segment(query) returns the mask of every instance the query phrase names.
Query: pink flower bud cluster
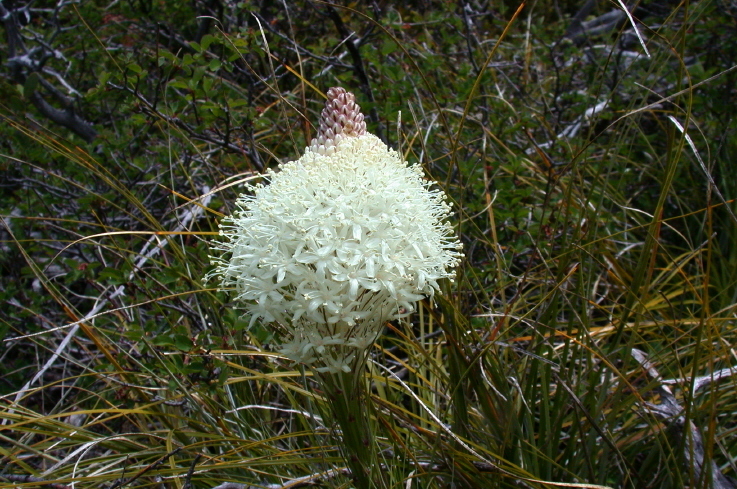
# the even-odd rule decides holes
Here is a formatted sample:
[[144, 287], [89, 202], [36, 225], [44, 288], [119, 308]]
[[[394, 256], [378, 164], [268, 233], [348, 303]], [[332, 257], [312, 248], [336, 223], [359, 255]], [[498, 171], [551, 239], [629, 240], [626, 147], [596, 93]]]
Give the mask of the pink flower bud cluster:
[[328, 99], [321, 115], [317, 137], [313, 139], [309, 149], [314, 152], [325, 155], [331, 154], [339, 142], [346, 137], [357, 137], [366, 134], [366, 125], [359, 106], [355, 102], [355, 96], [341, 87], [333, 87], [328, 90]]

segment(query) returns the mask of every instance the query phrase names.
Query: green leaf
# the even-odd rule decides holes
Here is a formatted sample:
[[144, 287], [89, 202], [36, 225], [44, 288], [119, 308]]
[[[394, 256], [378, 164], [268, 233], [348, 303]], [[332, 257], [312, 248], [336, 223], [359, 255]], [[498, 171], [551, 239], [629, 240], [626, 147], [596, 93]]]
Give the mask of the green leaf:
[[201, 46], [202, 50], [207, 50], [212, 43], [216, 40], [216, 38], [210, 34], [206, 34], [201, 40]]
[[187, 89], [189, 88], [188, 83], [180, 79], [172, 79], [168, 84], [168, 86], [175, 88], [183, 89]]
[[98, 84], [100, 87], [104, 87], [107, 83], [111, 76], [111, 73], [107, 71], [103, 71], [98, 77]]
[[99, 277], [100, 280], [105, 281], [113, 285], [120, 285], [127, 282], [127, 278], [124, 273], [124, 272], [117, 268], [113, 268], [107, 267], [100, 272]]
[[185, 351], [189, 351], [192, 347], [192, 343], [191, 338], [185, 335], [179, 334], [174, 335], [173, 343], [174, 347], [180, 350]]
[[235, 99], [228, 101], [228, 104], [229, 108], [234, 109], [245, 105], [245, 106], [249, 105], [249, 103], [246, 99], [238, 98], [240, 99]]
[[173, 340], [170, 335], [166, 335], [158, 334], [160, 335], [155, 335], [151, 338], [150, 343], [155, 346], [175, 346], [175, 342]]
[[213, 95], [211, 92], [212, 87], [215, 81], [213, 78], [208, 77], [203, 80], [202, 87], [205, 94], [209, 96]]
[[27, 76], [25, 83], [23, 87], [23, 92], [24, 96], [29, 97], [36, 89], [38, 85], [39, 81], [39, 77], [38, 73], [34, 72]]
[[194, 89], [198, 86], [200, 81], [204, 75], [205, 71], [203, 68], [197, 67], [194, 71], [193, 75], [188, 84], [190, 88]]
[[393, 42], [386, 42], [382, 44], [381, 51], [382, 56], [385, 56], [389, 54], [394, 53], [398, 49], [396, 44]]

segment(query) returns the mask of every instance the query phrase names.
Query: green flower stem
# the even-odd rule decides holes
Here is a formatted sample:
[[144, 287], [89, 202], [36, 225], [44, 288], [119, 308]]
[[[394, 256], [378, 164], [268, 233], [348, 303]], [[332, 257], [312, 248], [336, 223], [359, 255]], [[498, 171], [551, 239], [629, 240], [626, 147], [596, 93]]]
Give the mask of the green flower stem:
[[360, 369], [351, 372], [323, 373], [317, 374], [333, 416], [341, 431], [343, 436], [336, 436], [337, 440], [347, 464], [351, 471], [357, 489], [368, 489], [384, 487], [380, 480], [381, 472], [379, 467], [376, 447], [370, 415], [370, 406], [364, 378], [360, 373]]

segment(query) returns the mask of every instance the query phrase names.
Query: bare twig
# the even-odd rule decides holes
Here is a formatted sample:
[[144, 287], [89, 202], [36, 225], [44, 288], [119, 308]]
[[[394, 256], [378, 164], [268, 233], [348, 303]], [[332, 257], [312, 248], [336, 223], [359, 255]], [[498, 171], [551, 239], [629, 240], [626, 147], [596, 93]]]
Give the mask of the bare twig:
[[[644, 405], [650, 413], [667, 423], [671, 430], [679, 439], [683, 440], [684, 460], [689, 470], [693, 470], [694, 478], [698, 480], [702, 478], [706, 462], [704, 441], [699, 429], [693, 421], [685, 417], [683, 409], [675, 397], [667, 387], [661, 385], [655, 390], [660, 397], [660, 404], [644, 402]], [[737, 484], [732, 480], [724, 475], [713, 460], [709, 460], [707, 470], [711, 477], [710, 489], [737, 489]], [[676, 380], [667, 381], [662, 379], [654, 365], [641, 350], [633, 349], [631, 353], [633, 357], [641, 366], [652, 380], [656, 380], [662, 383], [676, 383]], [[723, 376], [731, 375], [737, 371], [736, 369], [723, 369], [717, 373], [695, 379], [694, 386], [695, 393], [697, 383], [700, 388]], [[691, 379], [679, 379], [678, 382], [689, 382]]]
[[[721, 369], [708, 375], [697, 377], [693, 379], [693, 388], [692, 395], [695, 395], [698, 391], [712, 383], [721, 379], [730, 377], [733, 375], [737, 375], [737, 367], [726, 368]], [[678, 379], [666, 379], [662, 380], [662, 383], [667, 384], [680, 384], [684, 385], [691, 382], [691, 378], [680, 378]]]
[[[35, 39], [38, 46], [30, 49], [26, 48], [21, 33], [21, 26], [17, 16], [28, 15], [26, 6], [8, 10], [0, 1], [0, 18], [3, 22], [5, 28], [8, 48], [8, 57], [7, 64], [11, 69], [12, 82], [25, 86], [29, 93], [24, 94], [42, 116], [68, 129], [90, 143], [98, 134], [94, 127], [75, 112], [73, 100], [65, 97], [41, 77], [41, 73], [48, 73], [55, 77], [72, 93], [76, 92], [66, 80], [57, 72], [48, 68], [44, 68], [45, 61], [51, 58], [59, 57], [58, 52], [41, 39]], [[51, 105], [34, 86], [29, 86], [25, 84], [31, 75], [38, 77], [41, 87], [54, 98], [62, 102], [62, 108], [57, 108]], [[56, 32], [52, 34], [52, 40], [62, 29], [55, 14], [56, 24]]]
[[332, 469], [325, 471], [316, 473], [290, 480], [283, 484], [268, 484], [256, 486], [230, 482], [223, 483], [213, 488], [214, 489], [291, 489], [295, 489], [303, 487], [312, 486], [321, 481], [325, 481], [331, 479], [340, 475], [351, 476], [351, 471], [347, 468], [341, 468], [339, 469]]
[[178, 447], [173, 450], [169, 452], [162, 456], [158, 459], [138, 472], [133, 476], [127, 479], [119, 480], [108, 489], [117, 489], [131, 483], [144, 475], [148, 472], [154, 469], [163, 463], [169, 458], [173, 456], [183, 449], [180, 447]]
[[172, 117], [162, 113], [137, 90], [129, 87], [108, 82], [109, 86], [118, 90], [125, 91], [135, 96], [143, 105], [145, 111], [184, 131], [189, 137], [216, 145], [232, 152], [243, 155], [248, 156], [259, 170], [263, 170], [263, 166], [259, 158], [253, 156], [252, 151], [248, 148], [236, 145], [224, 139], [220, 139], [209, 133], [204, 133], [196, 131], [193, 127], [184, 121], [176, 117]]
[[70, 486], [64, 484], [49, 482], [42, 478], [29, 475], [9, 474], [0, 474], [0, 479], [4, 479], [10, 482], [21, 483], [34, 483], [39, 486], [44, 487], [48, 487], [52, 489], [70, 489]]
[[185, 478], [185, 482], [182, 487], [182, 489], [191, 489], [192, 486], [191, 481], [195, 469], [197, 464], [203, 455], [198, 454], [193, 460]]
[[77, 115], [72, 108], [63, 109], [58, 109], [52, 106], [40, 95], [38, 91], [33, 91], [29, 96], [30, 100], [39, 112], [45, 117], [53, 122], [65, 127], [84, 139], [85, 141], [90, 142], [97, 136], [97, 132], [92, 125]]
[[288, 47], [299, 54], [311, 57], [331, 67], [337, 67], [343, 69], [352, 69], [354, 66], [341, 62], [340, 59], [345, 55], [335, 56], [325, 56], [319, 55], [307, 49], [279, 30], [277, 29], [261, 15], [257, 12], [253, 12], [253, 15], [260, 21], [260, 25], [266, 30], [275, 35], [288, 42]]

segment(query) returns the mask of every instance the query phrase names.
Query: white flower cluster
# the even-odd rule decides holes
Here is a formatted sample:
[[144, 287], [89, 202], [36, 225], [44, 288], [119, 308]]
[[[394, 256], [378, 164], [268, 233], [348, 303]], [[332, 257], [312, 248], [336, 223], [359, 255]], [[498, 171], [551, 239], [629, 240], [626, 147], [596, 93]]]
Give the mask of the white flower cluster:
[[327, 108], [330, 128], [324, 128], [299, 160], [281, 166], [279, 172], [268, 172], [269, 185], [255, 185], [252, 195], [242, 195], [237, 202], [238, 210], [222, 222], [220, 233], [226, 240], [216, 245], [224, 254], [215, 260], [215, 275], [221, 277], [223, 286], [235, 288], [237, 301], [243, 301], [252, 322], [275, 323], [282, 333], [281, 353], [292, 360], [309, 365], [319, 372], [349, 371], [371, 345], [386, 321], [411, 312], [416, 302], [438, 289], [438, 279], [454, 277], [453, 268], [459, 263], [461, 246], [447, 220], [451, 210], [442, 191], [430, 189], [419, 166], [408, 166], [398, 154], [364, 129], [345, 132], [346, 118], [334, 115], [349, 106], [349, 130], [360, 113], [350, 94], [341, 89], [331, 89]]

